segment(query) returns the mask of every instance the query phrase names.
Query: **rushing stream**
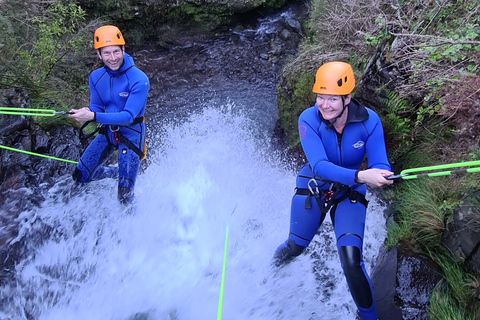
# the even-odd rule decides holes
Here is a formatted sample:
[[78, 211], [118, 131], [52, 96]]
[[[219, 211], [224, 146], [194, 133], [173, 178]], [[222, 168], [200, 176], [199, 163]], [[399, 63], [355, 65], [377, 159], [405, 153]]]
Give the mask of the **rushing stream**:
[[[222, 269], [227, 228], [229, 228], [222, 319], [231, 320], [355, 319], [355, 308], [341, 270], [329, 217], [305, 254], [286, 267], [276, 270], [270, 266], [273, 251], [288, 235], [290, 202], [295, 184], [296, 165], [288, 163], [270, 139], [276, 119], [275, 88], [278, 65], [268, 59], [254, 59], [236, 73], [231, 70], [207, 73], [209, 63], [227, 66], [234, 55], [249, 56], [237, 50], [261, 46], [263, 38], [268, 38], [268, 26], [289, 14], [284, 12], [261, 20], [256, 28], [163, 52], [148, 49], [136, 54], [137, 63], [150, 77], [152, 84], [147, 123], [148, 131], [149, 159], [138, 178], [135, 210], [124, 210], [116, 201], [116, 181], [109, 179], [92, 183], [80, 189], [75, 188], [70, 176], [63, 177], [45, 194], [46, 200], [37, 207], [24, 211], [19, 218], [19, 235], [10, 245], [25, 237], [30, 240], [24, 250], [26, 256], [13, 270], [15, 279], [0, 288], [0, 320], [34, 319], [129, 320], [137, 319], [218, 320]], [[369, 270], [385, 237], [383, 207], [372, 195], [368, 195], [371, 200], [367, 219], [364, 249], [366, 266]], [[191, 64], [174, 63], [176, 54], [190, 58]], [[48, 225], [48, 237], [40, 239], [30, 235], [41, 234]], [[258, 74], [251, 79], [247, 74]]]

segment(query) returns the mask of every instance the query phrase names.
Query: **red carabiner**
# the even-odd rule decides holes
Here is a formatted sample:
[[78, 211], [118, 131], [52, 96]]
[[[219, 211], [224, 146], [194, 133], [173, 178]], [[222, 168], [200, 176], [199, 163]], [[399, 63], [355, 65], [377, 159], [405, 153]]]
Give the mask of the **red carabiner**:
[[117, 132], [115, 131], [113, 131], [113, 136], [115, 141], [118, 147], [119, 143], [119, 138], [118, 140]]
[[324, 194], [324, 203], [328, 203], [329, 202], [331, 198], [334, 193], [334, 191], [332, 190], [329, 191]]

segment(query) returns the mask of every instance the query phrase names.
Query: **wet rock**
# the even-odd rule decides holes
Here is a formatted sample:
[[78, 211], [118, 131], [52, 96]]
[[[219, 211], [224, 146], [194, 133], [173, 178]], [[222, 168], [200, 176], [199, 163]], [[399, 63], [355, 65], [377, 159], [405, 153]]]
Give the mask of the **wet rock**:
[[460, 263], [464, 262], [471, 269], [476, 272], [480, 272], [480, 254], [479, 250], [480, 244], [480, 208], [478, 204], [480, 200], [480, 190], [478, 190], [469, 195], [465, 196], [462, 203], [454, 210], [453, 221], [450, 222], [443, 236], [442, 242], [450, 251], [453, 257]]
[[245, 29], [242, 25], [238, 25], [234, 27], [231, 31], [234, 33], [240, 33], [244, 31]]
[[27, 108], [30, 104], [31, 103], [29, 98], [25, 90], [19, 89], [15, 89], [12, 94], [8, 97], [9, 103], [10, 106], [16, 108]]
[[[76, 129], [66, 126], [54, 127], [48, 132], [30, 119], [32, 117], [18, 116], [0, 116], [1, 132], [1, 145], [20, 151], [0, 149], [0, 205], [2, 209], [2, 215], [9, 221], [2, 221], [4, 226], [16, 225], [11, 222], [18, 214], [39, 204], [43, 199], [41, 195], [43, 189], [54, 183], [54, 178], [73, 172], [74, 164], [49, 159], [21, 152], [24, 151], [53, 156], [59, 158], [64, 158], [78, 160], [83, 147], [78, 138]], [[25, 92], [16, 90], [2, 90], [4, 96], [0, 98], [7, 103], [6, 107], [30, 107], [30, 101]], [[5, 244], [12, 235], [10, 231], [4, 229], [5, 233], [0, 234], [0, 242]], [[25, 197], [22, 192], [31, 192], [31, 196]]]
[[[20, 131], [29, 127], [29, 123], [30, 117], [13, 115], [6, 115], [0, 114], [0, 136], [4, 136], [9, 135], [17, 131]], [[29, 100], [24, 91], [19, 89], [9, 89], [7, 90], [0, 90], [0, 96], [1, 106], [6, 107], [14, 108], [24, 107], [28, 107]]]
[[32, 148], [34, 152], [38, 153], [42, 153], [47, 151], [49, 138], [46, 134], [46, 132], [39, 126], [34, 126], [31, 132], [32, 138]]
[[280, 37], [282, 40], [286, 40], [285, 41], [289, 39], [291, 35], [290, 32], [291, 31], [286, 30], [288, 29], [282, 29], [284, 30], [280, 33]]
[[20, 116], [19, 116], [0, 115], [0, 136], [8, 135], [13, 133], [17, 131], [21, 131], [29, 126], [29, 121], [28, 117]]
[[286, 24], [287, 28], [300, 34], [300, 35], [304, 35], [302, 33], [302, 30], [300, 22], [294, 19], [289, 18], [289, 19], [286, 20]]
[[400, 320], [415, 320], [428, 319], [428, 307], [431, 294], [434, 288], [441, 279], [440, 268], [429, 258], [423, 255], [415, 253], [402, 245], [401, 243], [386, 252], [381, 253], [379, 257], [378, 263], [372, 273], [372, 282], [379, 319]]
[[398, 320], [402, 320], [402, 311], [395, 303], [395, 295], [397, 267], [397, 248], [393, 247], [387, 253], [382, 246], [383, 253], [382, 251], [379, 255], [379, 262], [372, 275], [372, 279], [371, 279], [374, 290], [375, 301], [378, 315], [381, 319]]

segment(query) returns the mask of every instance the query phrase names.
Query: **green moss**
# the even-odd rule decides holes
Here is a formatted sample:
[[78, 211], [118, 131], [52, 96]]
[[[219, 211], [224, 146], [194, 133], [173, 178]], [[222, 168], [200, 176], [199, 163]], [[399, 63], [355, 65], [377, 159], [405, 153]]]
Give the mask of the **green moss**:
[[179, 6], [167, 8], [166, 20], [173, 25], [181, 26], [185, 29], [194, 30], [197, 32], [205, 32], [212, 31], [220, 26], [228, 24], [232, 17], [233, 13], [228, 5], [223, 4], [211, 3], [200, 5], [188, 3]]
[[312, 92], [312, 88], [314, 80], [313, 75], [305, 71], [300, 71], [300, 74], [298, 78], [291, 78], [282, 80], [283, 85], [280, 85], [277, 89], [277, 102], [279, 113], [279, 123], [286, 135], [288, 144], [291, 148], [299, 143], [298, 124], [298, 117], [305, 109], [313, 105], [315, 100], [315, 96]]
[[287, 0], [266, 0], [266, 6], [270, 8], [276, 9], [280, 8], [285, 4]]

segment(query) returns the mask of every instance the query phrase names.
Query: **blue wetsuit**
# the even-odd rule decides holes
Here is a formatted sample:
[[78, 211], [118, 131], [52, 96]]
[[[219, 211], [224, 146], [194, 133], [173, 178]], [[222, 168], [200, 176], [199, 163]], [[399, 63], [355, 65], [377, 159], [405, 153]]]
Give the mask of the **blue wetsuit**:
[[[374, 111], [361, 105], [357, 100], [351, 99], [348, 108], [348, 118], [342, 134], [338, 133], [321, 115], [316, 105], [305, 110], [299, 117], [299, 131], [301, 143], [308, 162], [300, 171], [296, 179], [297, 192], [292, 199], [291, 208], [290, 233], [286, 242], [279, 246], [275, 255], [276, 265], [287, 263], [303, 252], [313, 238], [323, 221], [326, 212], [322, 213], [314, 197], [309, 196], [308, 185], [311, 178], [315, 178], [323, 200], [333, 183], [340, 191], [332, 197], [342, 200], [332, 206], [330, 211], [331, 219], [334, 225], [337, 247], [350, 291], [363, 320], [377, 319], [370, 280], [365, 270], [362, 254], [362, 250], [366, 211], [366, 202], [359, 201], [366, 194], [366, 186], [357, 183], [355, 178], [366, 154], [369, 168], [392, 170], [387, 158], [382, 125], [378, 116]], [[346, 192], [350, 195], [359, 194], [358, 198], [342, 197]], [[308, 192], [298, 192], [303, 190]]]
[[[133, 201], [133, 191], [141, 159], [145, 152], [145, 136], [144, 113], [150, 84], [146, 75], [134, 65], [133, 57], [124, 52], [124, 63], [118, 70], [114, 71], [105, 66], [95, 70], [89, 75], [90, 103], [89, 109], [95, 113], [95, 121], [102, 124], [101, 133], [91, 142], [82, 155], [73, 176], [77, 182], [84, 183], [109, 177], [118, 177], [118, 197], [121, 202], [126, 203]], [[102, 166], [118, 148], [118, 168], [108, 168]]]

